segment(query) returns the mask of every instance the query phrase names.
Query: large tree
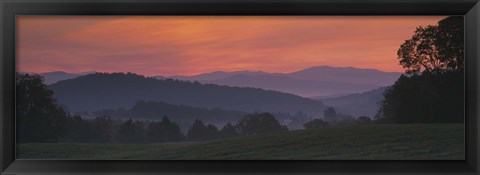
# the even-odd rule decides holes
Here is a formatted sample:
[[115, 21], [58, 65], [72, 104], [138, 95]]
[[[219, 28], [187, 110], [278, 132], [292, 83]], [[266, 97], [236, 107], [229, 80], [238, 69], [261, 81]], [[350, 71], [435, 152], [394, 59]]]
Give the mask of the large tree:
[[325, 110], [324, 111], [324, 119], [328, 122], [333, 122], [337, 120], [337, 113], [335, 109], [331, 107], [330, 107]]
[[314, 129], [318, 128], [327, 127], [329, 126], [329, 123], [320, 119], [316, 119], [312, 120], [304, 124], [305, 129]]
[[288, 131], [288, 128], [285, 126], [280, 124], [271, 113], [254, 113], [253, 114], [249, 114], [245, 116], [238, 122], [237, 127], [241, 135], [251, 135], [267, 133], [283, 131]]
[[64, 128], [64, 124], [67, 118], [67, 113], [62, 108], [58, 106], [53, 96], [53, 92], [47, 88], [47, 87], [43, 82], [43, 78], [36, 74], [16, 74], [16, 103], [17, 137], [17, 142], [56, 142], [58, 138], [62, 136]]
[[207, 131], [207, 138], [208, 140], [212, 140], [220, 138], [220, 133], [218, 129], [215, 125], [211, 124], [207, 124], [209, 125], [206, 125]]
[[463, 16], [451, 16], [453, 17], [448, 17], [438, 22], [438, 25], [431, 25], [424, 27], [421, 26], [417, 28], [411, 39], [407, 40], [402, 44], [397, 53], [400, 63], [405, 69], [407, 75], [419, 74], [424, 71], [430, 72], [455, 71], [460, 71], [464, 69], [464, 20]]
[[205, 125], [201, 120], [195, 120], [193, 124], [187, 133], [187, 137], [189, 140], [196, 141], [200, 141], [207, 140], [208, 138], [208, 129]]
[[386, 121], [391, 121], [397, 123], [430, 123], [463, 122], [464, 112], [464, 51], [463, 38], [464, 34], [463, 21], [463, 17], [459, 16], [448, 17], [440, 21], [437, 26], [418, 27], [411, 39], [406, 41], [400, 48], [398, 52], [398, 56], [400, 63], [405, 69], [405, 74], [398, 79], [392, 87], [385, 91], [384, 98], [379, 110], [379, 119]]
[[220, 131], [220, 137], [223, 138], [229, 138], [238, 136], [239, 134], [237, 130], [236, 126], [232, 125], [231, 123], [227, 123]]

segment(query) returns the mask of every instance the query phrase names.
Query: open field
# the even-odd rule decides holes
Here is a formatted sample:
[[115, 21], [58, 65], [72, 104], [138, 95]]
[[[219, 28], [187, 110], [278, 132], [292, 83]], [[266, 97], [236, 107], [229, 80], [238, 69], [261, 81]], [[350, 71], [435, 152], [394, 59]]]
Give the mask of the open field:
[[452, 160], [464, 160], [464, 129], [463, 124], [393, 124], [391, 125], [372, 125], [324, 128], [312, 130], [305, 130], [235, 138], [208, 142], [192, 143], [146, 144], [80, 144], [46, 143], [20, 144], [17, 149], [17, 158], [22, 159], [198, 159], [202, 160], [207, 159], [324, 159], [328, 160], [341, 159], [364, 159], [427, 160]]

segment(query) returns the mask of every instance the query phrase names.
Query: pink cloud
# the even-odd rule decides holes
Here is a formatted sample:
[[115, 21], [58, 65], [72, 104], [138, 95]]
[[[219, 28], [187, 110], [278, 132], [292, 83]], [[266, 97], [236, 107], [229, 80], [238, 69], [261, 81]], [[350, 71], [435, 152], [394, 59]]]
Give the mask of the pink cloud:
[[19, 71], [32, 72], [64, 71], [69, 72], [95, 71], [118, 72], [134, 72], [146, 75], [188, 75], [216, 71], [257, 70], [272, 72], [289, 72], [319, 65], [348, 66], [379, 69], [386, 71], [403, 71], [396, 58], [396, 51], [403, 42], [411, 37], [416, 27], [434, 24], [444, 17], [436, 16], [407, 17], [403, 16], [380, 17], [376, 16], [348, 17], [321, 16], [293, 17], [264, 17], [257, 16], [239, 17], [229, 16], [215, 17], [159, 16], [141, 17], [137, 16], [125, 17], [66, 17], [46, 16], [44, 17], [18, 17], [18, 35], [17, 62]]

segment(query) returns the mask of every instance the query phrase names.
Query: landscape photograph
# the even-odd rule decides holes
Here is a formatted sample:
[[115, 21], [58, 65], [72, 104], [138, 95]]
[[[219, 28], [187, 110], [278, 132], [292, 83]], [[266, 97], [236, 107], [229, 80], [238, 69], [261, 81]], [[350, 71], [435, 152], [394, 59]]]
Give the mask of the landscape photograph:
[[464, 106], [465, 102], [464, 16], [18, 16], [16, 20], [16, 159], [121, 160], [465, 160]]

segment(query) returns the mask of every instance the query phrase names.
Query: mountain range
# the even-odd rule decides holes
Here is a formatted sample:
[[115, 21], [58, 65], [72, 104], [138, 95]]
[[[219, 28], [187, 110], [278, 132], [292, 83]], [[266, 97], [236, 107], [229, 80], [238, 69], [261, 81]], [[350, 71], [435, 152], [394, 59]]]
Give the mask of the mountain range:
[[291, 94], [271, 90], [267, 90], [256, 88], [246, 88], [225, 86], [170, 79], [158, 79], [150, 77], [146, 77], [131, 73], [95, 73], [57, 82], [47, 87], [53, 91], [58, 103], [67, 107], [70, 112], [92, 112], [105, 109], [130, 108], [139, 100], [162, 102], [174, 105], [182, 105], [200, 108], [211, 109], [218, 108], [226, 110], [233, 110], [245, 112], [287, 112], [291, 113], [302, 111], [310, 115], [319, 117], [323, 116], [323, 111], [326, 107], [321, 102]]
[[194, 81], [198, 81], [202, 83], [207, 83], [239, 87], [252, 87], [289, 93], [305, 97], [328, 96], [334, 94], [349, 94], [363, 92], [381, 87], [392, 85], [402, 73], [392, 72], [384, 72], [373, 69], [364, 69], [348, 67], [317, 66], [294, 72], [288, 73], [274, 73], [247, 71], [225, 72], [220, 71], [190, 76], [174, 76], [170, 77], [156, 76], [160, 79], [170, 78], [182, 80]]
[[[314, 117], [323, 117], [323, 110], [328, 106], [334, 107], [338, 112], [356, 117], [363, 115], [373, 117], [378, 109], [378, 104], [383, 98], [383, 93], [387, 87], [395, 82], [400, 73], [384, 72], [372, 69], [362, 69], [347, 67], [318, 66], [299, 71], [288, 73], [271, 73], [256, 71], [247, 71], [225, 72], [219, 71], [191, 76], [147, 77], [131, 73], [103, 73], [87, 72], [79, 74], [74, 74], [62, 72], [50, 72], [41, 74], [49, 88], [53, 90], [56, 98], [60, 104], [66, 106], [70, 112], [95, 112], [123, 108], [128, 109], [134, 107], [137, 102], [141, 100], [157, 102], [159, 106], [169, 106], [173, 109], [187, 109], [194, 108], [200, 111], [211, 110], [216, 108], [227, 111], [231, 110], [243, 113], [250, 112], [294, 113], [301, 111]], [[142, 116], [149, 118], [154, 116]]]
[[[402, 73], [392, 72], [384, 72], [373, 69], [364, 69], [349, 67], [317, 66], [289, 73], [272, 73], [257, 71], [242, 71], [228, 72], [218, 71], [190, 76], [154, 76], [158, 79], [174, 79], [192, 81], [197, 81], [203, 83], [232, 86], [235, 87], [250, 87], [259, 88], [267, 90], [273, 90], [311, 98], [343, 95], [363, 92], [381, 87], [392, 85]], [[59, 81], [75, 78], [84, 75], [93, 73], [95, 72], [89, 72], [78, 74], [74, 74], [62, 72], [50, 72], [41, 74], [45, 79], [45, 83], [49, 85]]]

